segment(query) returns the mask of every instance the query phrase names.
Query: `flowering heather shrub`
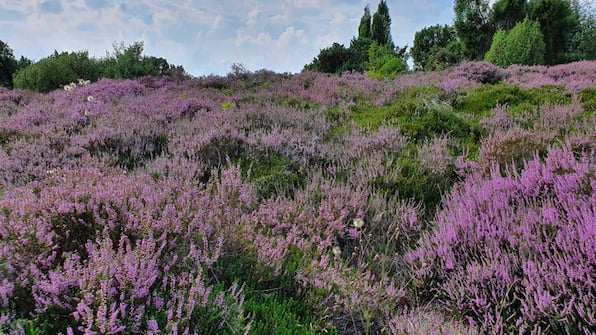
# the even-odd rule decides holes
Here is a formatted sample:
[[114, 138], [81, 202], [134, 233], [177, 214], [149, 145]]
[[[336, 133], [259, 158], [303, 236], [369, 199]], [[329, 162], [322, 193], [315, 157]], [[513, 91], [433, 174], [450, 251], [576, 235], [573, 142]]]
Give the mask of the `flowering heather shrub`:
[[578, 93], [587, 88], [593, 88], [596, 84], [596, 61], [582, 61], [571, 63], [558, 65], [550, 67], [535, 67], [512, 65], [506, 71], [509, 75], [506, 81], [522, 88], [531, 88], [549, 85], [555, 85], [564, 86], [569, 92]]
[[381, 95], [374, 101], [374, 106], [378, 107], [394, 103], [398, 101], [401, 95], [406, 94], [410, 89], [422, 87], [436, 86], [441, 82], [443, 73], [438, 72], [416, 72], [416, 73], [400, 75], [393, 80], [384, 85]]
[[418, 163], [434, 176], [442, 176], [446, 174], [455, 161], [454, 157], [450, 154], [450, 138], [444, 135], [425, 141], [418, 150], [417, 157]]
[[501, 81], [507, 77], [507, 73], [502, 68], [483, 61], [478, 62], [469, 62], [461, 64], [451, 71], [437, 86], [447, 93], [454, 93], [462, 89], [474, 88], [481, 84], [495, 84]]
[[[582, 283], [548, 270], [575, 266], [580, 277], [587, 272], [572, 257], [588, 257], [568, 246], [585, 246], [593, 234], [573, 234], [561, 223], [567, 214], [572, 228], [594, 209], [573, 199], [590, 196], [594, 185], [588, 172], [582, 178], [566, 166], [545, 177], [542, 195], [527, 195], [531, 188], [511, 187], [528, 175], [547, 162], [532, 161], [524, 171], [522, 161], [533, 157], [536, 149], [545, 159], [549, 143], [569, 143], [564, 154], [587, 158], [596, 145], [590, 89], [577, 96], [566, 86], [525, 90], [506, 84], [482, 86], [483, 76], [491, 76], [492, 70], [476, 63], [471, 71], [458, 75], [464, 86], [484, 87], [450, 99], [438, 86], [446, 74], [422, 73], [400, 76], [391, 82], [377, 82], [355, 72], [338, 77], [306, 72], [294, 76], [262, 72], [178, 81], [145, 78], [135, 81], [105, 80], [45, 94], [0, 90], [0, 128], [0, 332], [5, 333], [174, 333], [244, 333], [254, 316], [254, 331], [282, 332], [299, 326], [305, 335], [326, 330], [342, 333], [431, 333], [431, 323], [446, 332], [467, 334], [475, 331], [446, 320], [470, 317], [481, 331], [501, 325], [508, 331], [515, 328], [517, 319], [523, 331], [552, 329], [572, 332], [590, 326], [589, 291], [580, 289]], [[438, 252], [430, 242], [436, 209], [440, 210], [437, 232], [448, 221], [463, 225], [493, 214], [496, 226], [530, 221], [530, 231], [505, 227], [514, 233], [501, 252], [487, 236], [481, 244], [467, 231], [453, 269], [447, 269], [436, 255], [450, 248], [441, 244]], [[575, 77], [590, 78], [589, 64], [580, 65], [583, 70], [528, 69], [559, 82]], [[452, 220], [448, 216], [474, 201], [456, 203], [484, 185], [490, 200]], [[439, 293], [439, 301], [454, 306], [451, 316], [423, 312], [428, 288]], [[472, 168], [458, 180], [452, 169], [455, 152]], [[511, 269], [508, 283], [485, 273], [499, 273], [501, 268]], [[573, 190], [553, 187], [566, 181], [579, 187]], [[519, 170], [508, 174], [505, 165], [515, 161]], [[551, 295], [551, 307], [545, 307], [546, 291]], [[457, 181], [453, 196], [445, 195]], [[483, 256], [485, 248], [497, 256]], [[498, 177], [508, 182], [494, 186]], [[556, 321], [557, 312], [568, 319]], [[497, 317], [494, 305], [503, 309]]]
[[480, 121], [480, 125], [486, 130], [490, 133], [502, 132], [506, 131], [517, 124], [509, 114], [511, 108], [507, 105], [499, 104], [493, 109], [492, 114], [488, 117], [484, 118]]
[[23, 91], [17, 91], [2, 89], [0, 92], [0, 117], [2, 118], [7, 117], [13, 114], [16, 110], [23, 97], [24, 93]]
[[164, 125], [141, 115], [137, 115], [130, 113], [119, 113], [110, 115], [95, 117], [90, 128], [78, 137], [74, 137], [73, 141], [83, 146], [91, 155], [95, 155], [103, 153], [113, 155], [119, 166], [131, 169], [149, 159], [159, 156], [165, 149], [167, 145], [167, 134]]
[[440, 335], [444, 334], [455, 335], [469, 335], [478, 334], [478, 330], [474, 327], [465, 326], [455, 321], [446, 320], [444, 316], [438, 311], [427, 308], [418, 308], [420, 309], [410, 310], [406, 309], [401, 313], [393, 315], [387, 323], [388, 333], [394, 335], [408, 334], [415, 335]]
[[551, 148], [543, 161], [537, 157], [527, 162], [522, 172], [510, 171], [503, 175], [496, 166], [487, 179], [474, 173], [449, 196], [445, 199], [443, 208], [437, 215], [437, 227], [421, 240], [420, 247], [408, 255], [409, 262], [415, 271], [415, 279], [421, 287], [433, 290], [441, 302], [480, 327], [484, 332], [509, 333], [518, 330], [522, 333], [590, 333], [596, 325], [593, 306], [596, 289], [593, 266], [596, 261], [596, 185], [594, 152], [585, 152], [577, 158], [567, 145], [562, 148]]
[[239, 170], [233, 168], [214, 174], [214, 179], [204, 187], [195, 188], [173, 181], [154, 182], [149, 178], [107, 174], [94, 170], [58, 171], [45, 181], [31, 183], [28, 188], [12, 190], [0, 200], [0, 257], [2, 284], [2, 314], [10, 316], [0, 326], [4, 330], [15, 319], [56, 312], [65, 325], [81, 332], [112, 333], [121, 332], [157, 332], [158, 328], [168, 333], [199, 331], [201, 327], [220, 327], [225, 325], [224, 319], [220, 325], [199, 322], [202, 309], [220, 310], [223, 318], [242, 318], [242, 298], [237, 287], [221, 296], [213, 294], [205, 271], [217, 261], [224, 247], [226, 235], [236, 230], [243, 214], [251, 204], [250, 190], [241, 183]]
[[510, 164], [516, 164], [521, 165], [524, 160], [531, 159], [536, 151], [545, 153], [549, 143], [555, 138], [556, 133], [552, 131], [545, 131], [533, 129], [528, 130], [518, 127], [513, 127], [504, 131], [497, 131], [481, 141], [481, 146], [478, 154], [477, 163], [481, 170], [487, 171], [491, 168], [493, 164], [498, 164], [504, 167]]

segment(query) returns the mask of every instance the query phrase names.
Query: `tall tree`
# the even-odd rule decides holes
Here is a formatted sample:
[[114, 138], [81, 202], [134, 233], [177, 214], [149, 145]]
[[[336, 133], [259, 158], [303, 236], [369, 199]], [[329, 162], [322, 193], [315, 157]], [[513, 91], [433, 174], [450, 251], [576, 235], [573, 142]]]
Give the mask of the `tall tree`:
[[16, 70], [17, 66], [17, 62], [13, 54], [12, 50], [7, 44], [0, 40], [0, 85], [5, 87], [12, 88], [12, 77]]
[[492, 37], [495, 31], [495, 28], [491, 21], [491, 12], [488, 0], [455, 0], [454, 10], [455, 14], [455, 20], [454, 24], [457, 34], [463, 45], [465, 57], [471, 60], [477, 60], [482, 59], [487, 50], [490, 48]]
[[529, 18], [539, 23], [543, 35], [546, 48], [545, 55], [545, 63], [551, 65], [566, 62], [566, 53], [573, 37], [573, 33], [578, 29], [579, 23], [579, 14], [573, 10], [570, 2], [566, 0], [532, 0], [529, 4]]
[[436, 26], [426, 27], [415, 33], [414, 42], [411, 52], [414, 64], [416, 70], [439, 70], [458, 62], [460, 58], [455, 51], [455, 47], [458, 42], [452, 27], [445, 25], [434, 25]]
[[372, 23], [372, 19], [369, 6], [367, 5], [364, 9], [364, 13], [360, 21], [360, 24], [358, 30], [358, 34], [359, 32], [358, 38], [363, 38], [370, 39], [372, 36], [371, 27]]
[[582, 5], [575, 2], [574, 6], [574, 10], [579, 16], [579, 27], [572, 37], [569, 52], [569, 56], [570, 60], [596, 60], [596, 7], [591, 7], [587, 4]]
[[393, 45], [390, 29], [391, 23], [391, 19], [389, 14], [389, 10], [387, 4], [385, 0], [381, 0], [378, 6], [377, 10], [373, 16], [372, 21], [372, 39], [381, 46], [389, 44], [389, 45]]
[[493, 4], [492, 8], [492, 12], [493, 16], [492, 20], [497, 29], [502, 29], [506, 31], [511, 30], [517, 23], [522, 21], [525, 17], [527, 13], [527, 0], [499, 0]]

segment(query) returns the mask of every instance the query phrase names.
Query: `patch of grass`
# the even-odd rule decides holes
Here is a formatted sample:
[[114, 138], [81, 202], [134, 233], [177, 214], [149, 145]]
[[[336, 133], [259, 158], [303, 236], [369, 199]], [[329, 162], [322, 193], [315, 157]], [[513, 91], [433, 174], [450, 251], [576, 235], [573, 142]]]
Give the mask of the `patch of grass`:
[[284, 194], [292, 194], [295, 188], [303, 184], [303, 181], [298, 172], [298, 167], [290, 158], [276, 153], [270, 152], [265, 153], [261, 152], [252, 152], [232, 163], [239, 163], [244, 174], [246, 177], [250, 169], [249, 181], [253, 183], [260, 197], [265, 198], [273, 197]]
[[571, 95], [565, 91], [564, 87], [550, 85], [537, 88], [527, 89], [523, 89], [517, 86], [502, 83], [494, 85], [484, 85], [477, 89], [471, 91], [461, 98], [454, 102], [454, 108], [463, 114], [473, 116], [477, 119], [479, 119], [489, 116], [492, 110], [498, 104], [509, 105], [511, 115], [519, 115], [527, 111], [531, 111], [545, 104], [553, 105], [560, 104], [567, 104], [571, 103]]
[[[299, 291], [294, 279], [294, 275], [302, 261], [302, 253], [296, 248], [291, 251], [289, 256], [285, 261], [279, 275], [274, 275], [272, 269], [265, 268], [257, 264], [255, 252], [246, 252], [241, 255], [232, 255], [221, 257], [212, 271], [222, 287], [228, 287], [235, 282], [244, 284], [245, 303], [243, 307], [246, 314], [253, 318], [250, 334], [296, 334], [311, 335], [323, 333], [314, 316], [306, 298]], [[336, 334], [335, 329], [325, 329], [324, 334]]]
[[579, 101], [581, 105], [585, 112], [591, 115], [595, 112], [596, 112], [596, 88], [590, 88], [583, 90], [579, 95]]

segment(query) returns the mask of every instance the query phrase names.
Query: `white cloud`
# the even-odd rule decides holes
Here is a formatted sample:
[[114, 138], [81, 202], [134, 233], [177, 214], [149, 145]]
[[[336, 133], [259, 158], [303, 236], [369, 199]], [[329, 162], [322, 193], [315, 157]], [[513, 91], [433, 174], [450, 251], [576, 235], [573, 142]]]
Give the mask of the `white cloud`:
[[285, 47], [289, 45], [296, 47], [294, 42], [303, 45], [308, 44], [308, 39], [305, 34], [304, 30], [297, 30], [292, 26], [286, 28], [277, 41], [277, 47]]
[[[90, 54], [100, 57], [112, 49], [112, 43], [123, 41], [128, 45], [139, 40], [145, 41], [145, 53], [166, 58], [169, 62], [182, 65], [193, 74], [227, 73], [232, 62], [241, 62], [251, 69], [267, 68], [276, 71], [298, 71], [324, 48], [336, 42], [346, 45], [357, 32], [357, 27], [365, 5], [370, 2], [373, 13], [379, 1], [357, 0], [199, 0], [172, 1], [166, 0], [23, 0], [21, 1], [0, 1], [0, 39], [8, 44], [17, 56], [23, 55], [37, 60], [55, 51], [89, 50]], [[397, 45], [411, 45], [415, 32], [430, 24], [451, 24], [453, 2], [449, 0], [397, 0], [388, 2], [393, 21], [392, 34]], [[44, 1], [48, 2], [44, 7], [39, 5]]]
[[248, 18], [246, 22], [246, 26], [253, 27], [257, 26], [261, 27], [263, 26], [267, 23], [268, 19], [268, 18], [265, 12], [259, 8], [255, 8], [248, 13]]
[[330, 22], [331, 25], [336, 26], [343, 24], [345, 20], [345, 16], [344, 15], [340, 13], [336, 13], [333, 18]]

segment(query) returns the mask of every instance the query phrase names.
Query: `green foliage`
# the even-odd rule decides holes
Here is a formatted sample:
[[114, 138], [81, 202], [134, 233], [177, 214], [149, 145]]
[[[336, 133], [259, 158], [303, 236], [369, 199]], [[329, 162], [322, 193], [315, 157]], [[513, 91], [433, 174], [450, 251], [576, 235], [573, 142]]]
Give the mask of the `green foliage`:
[[12, 78], [17, 68], [17, 62], [13, 54], [12, 50], [7, 44], [0, 40], [0, 85], [8, 88], [12, 88]]
[[516, 86], [504, 84], [497, 84], [495, 85], [485, 85], [476, 90], [470, 92], [460, 100], [456, 102], [455, 106], [456, 110], [468, 115], [474, 115], [480, 118], [488, 116], [493, 108], [498, 104], [513, 106], [524, 102], [529, 96], [526, 91], [523, 90]]
[[436, 208], [440, 203], [443, 196], [447, 194], [457, 179], [453, 165], [450, 169], [444, 176], [434, 176], [426, 172], [424, 167], [421, 166], [408, 156], [402, 156], [395, 164], [399, 165], [401, 172], [397, 179], [394, 183], [388, 184], [384, 183], [379, 177], [375, 186], [385, 191], [388, 196], [397, 196], [404, 199], [413, 199], [422, 204], [427, 216], [431, 216], [434, 213]]
[[571, 102], [571, 96], [562, 87], [552, 86], [547, 86], [526, 90], [513, 85], [503, 84], [497, 84], [495, 85], [485, 85], [477, 89], [472, 91], [454, 103], [454, 108], [461, 113], [472, 116], [478, 119], [488, 116], [498, 104], [510, 106], [510, 113], [518, 115], [542, 106], [544, 104], [567, 104]]
[[544, 37], [545, 47], [545, 53], [544, 60], [547, 65], [558, 64], [566, 61], [566, 52], [573, 36], [572, 34], [577, 30], [579, 23], [579, 15], [572, 10], [570, 1], [562, 0], [534, 0], [529, 2], [529, 18], [540, 23], [540, 28]]
[[586, 112], [589, 113], [595, 113], [596, 111], [596, 88], [589, 88], [591, 89], [586, 89], [581, 92], [579, 96], [579, 100], [581, 105]]
[[420, 31], [416, 32], [414, 39], [414, 45], [410, 52], [413, 59], [415, 69], [428, 71], [445, 69], [445, 68], [456, 64], [464, 57], [461, 53], [461, 46], [458, 42], [452, 27], [445, 25], [437, 25], [424, 28]]
[[380, 45], [375, 42], [374, 41], [368, 51], [367, 75], [378, 80], [388, 79], [393, 80], [395, 76], [401, 73], [405, 73], [407, 70], [407, 64], [404, 58], [399, 56], [397, 52], [388, 44], [384, 45]]
[[526, 17], [523, 21], [518, 23], [511, 31], [507, 33], [500, 29], [494, 36], [492, 46], [485, 56], [485, 60], [499, 66], [506, 67], [513, 64], [526, 65], [538, 65], [544, 63], [545, 45], [539, 24], [530, 20]]
[[14, 76], [13, 80], [15, 88], [35, 90], [43, 92], [48, 92], [75, 81], [82, 79], [94, 81], [98, 79], [100, 73], [99, 64], [95, 59], [89, 58], [88, 51], [70, 52], [65, 52], [59, 53], [55, 50], [54, 54], [18, 71]]
[[507, 39], [507, 32], [501, 29], [499, 29], [494, 35], [492, 41], [491, 47], [487, 52], [484, 59], [487, 61], [492, 63], [496, 65], [505, 66], [504, 64], [506, 64], [505, 51]]
[[341, 72], [349, 71], [366, 72], [366, 64], [368, 61], [368, 51], [373, 43], [371, 39], [358, 37], [357, 39], [352, 39], [349, 47], [347, 50], [348, 55], [346, 60], [343, 65]]
[[491, 13], [488, 0], [456, 0], [454, 5], [455, 19], [454, 25], [458, 37], [463, 44], [464, 54], [467, 59], [472, 60], [480, 60], [490, 47], [490, 42], [495, 30], [494, 26], [490, 20]]
[[444, 134], [448, 134], [453, 138], [460, 140], [467, 146], [475, 146], [481, 135], [481, 131], [478, 123], [468, 120], [463, 114], [456, 111], [447, 103], [441, 100], [441, 93], [439, 89], [431, 86], [411, 89], [395, 101], [392, 105], [380, 107], [373, 107], [357, 106], [352, 109], [351, 116], [362, 127], [371, 127], [375, 129], [384, 123], [392, 125], [397, 127], [416, 143], [421, 143], [426, 140]]
[[[220, 283], [220, 287], [229, 286], [236, 282], [244, 285], [245, 302], [243, 308], [246, 315], [251, 315], [254, 321], [249, 334], [319, 334], [320, 327], [317, 323], [307, 300], [297, 292], [293, 278], [298, 267], [302, 261], [302, 254], [296, 247], [290, 253], [283, 265], [279, 275], [274, 277], [271, 269], [258, 265], [255, 252], [243, 251], [241, 255], [235, 255], [223, 256], [216, 264], [213, 271]], [[334, 329], [324, 329], [325, 333], [336, 334]], [[217, 316], [213, 316], [213, 321], [218, 321]]]
[[374, 41], [378, 44], [382, 46], [389, 44], [389, 45], [393, 46], [390, 29], [391, 23], [391, 19], [389, 14], [389, 10], [387, 4], [385, 0], [381, 0], [374, 15], [372, 19], [371, 36]]
[[[358, 28], [358, 37], [352, 39], [349, 48], [345, 48], [343, 45], [336, 42], [330, 47], [321, 50], [318, 56], [314, 58], [310, 64], [305, 65], [304, 70], [328, 73], [341, 74], [347, 71], [353, 71], [364, 72], [369, 70], [371, 76], [378, 79], [389, 78], [393, 78], [396, 73], [400, 73], [407, 70], [406, 55], [406, 48], [396, 50], [392, 40], [390, 30], [391, 20], [386, 2], [383, 0], [379, 4], [376, 12], [371, 18], [369, 6], [366, 6]], [[385, 47], [393, 53], [398, 56], [397, 59], [389, 57], [385, 58], [385, 54], [388, 55], [391, 53], [384, 53], [384, 55], [375, 55], [380, 58], [371, 61], [376, 67], [371, 69], [370, 49], [375, 42], [380, 47]]]
[[[260, 335], [275, 334], [297, 335], [318, 334], [317, 327], [310, 323], [305, 323], [311, 319], [311, 312], [304, 300], [296, 300], [290, 297], [285, 299], [278, 293], [255, 293], [252, 297], [246, 300], [245, 305], [246, 310], [254, 316], [254, 321], [251, 327], [250, 334]], [[329, 334], [335, 333], [332, 329]]]
[[114, 49], [113, 53], [108, 55], [102, 62], [102, 75], [109, 78], [124, 79], [132, 79], [148, 75], [157, 76], [167, 75], [171, 67], [165, 59], [151, 56], [143, 56], [144, 43], [139, 41], [127, 47], [122, 43], [113, 45]]
[[337, 43], [333, 43], [332, 47], [326, 48], [321, 50], [319, 54], [310, 64], [306, 65], [304, 69], [317, 72], [330, 73], [341, 73], [344, 68], [344, 64], [348, 58], [348, 52], [345, 47], [341, 44]]
[[571, 38], [571, 44], [569, 49], [567, 58], [570, 60], [596, 60], [596, 36], [596, 9], [593, 9], [591, 13], [589, 7], [584, 8], [578, 8], [577, 10], [579, 17], [579, 26]]
[[249, 159], [240, 159], [240, 166], [246, 175], [250, 171], [249, 179], [254, 185], [260, 197], [265, 198], [274, 197], [287, 194], [292, 194], [294, 189], [304, 182], [298, 174], [298, 166], [287, 157], [273, 152], [268, 152], [264, 153], [254, 153]]
[[527, 0], [499, 0], [493, 4], [492, 9], [492, 19], [493, 23], [497, 29], [501, 29], [507, 31], [511, 30], [517, 23], [523, 20], [526, 15], [527, 11]]
[[370, 7], [367, 5], [364, 9], [364, 13], [360, 21], [360, 24], [358, 30], [359, 33], [358, 38], [361, 39], [361, 38], [370, 39], [372, 38], [372, 30], [371, 32], [372, 18], [370, 12]]
[[53, 55], [42, 59], [34, 64], [28, 59], [23, 57], [15, 63], [17, 70], [13, 77], [14, 88], [36, 90], [42, 92], [48, 92], [81, 79], [96, 81], [99, 77], [131, 79], [149, 75], [156, 76], [173, 76], [180, 79], [186, 76], [183, 67], [170, 65], [165, 59], [151, 56], [143, 56], [143, 42], [136, 42], [127, 48], [123, 43], [114, 45], [114, 52], [103, 59], [90, 58], [87, 51], [69, 52], [58, 53], [56, 50]]

